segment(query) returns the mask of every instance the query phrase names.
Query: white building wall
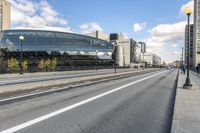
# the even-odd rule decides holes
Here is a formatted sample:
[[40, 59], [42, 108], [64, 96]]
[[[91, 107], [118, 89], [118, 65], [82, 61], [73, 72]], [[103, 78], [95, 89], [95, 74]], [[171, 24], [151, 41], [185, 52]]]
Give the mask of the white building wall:
[[109, 35], [101, 31], [97, 31], [95, 32], [84, 34], [92, 37], [93, 37], [104, 40], [109, 41]]
[[161, 65], [161, 58], [158, 56], [154, 54], [150, 53], [144, 53], [144, 62], [148, 63], [146, 64], [150, 66], [156, 65], [154, 66], [158, 65]]
[[125, 66], [124, 65], [124, 51], [123, 46], [119, 45], [117, 45], [116, 48], [116, 64], [121, 67]]
[[147, 64], [147, 65], [152, 66], [153, 62], [153, 58], [152, 54], [148, 53], [144, 53], [144, 62], [148, 63]]
[[11, 29], [10, 28], [10, 5], [7, 0], [0, 0], [0, 31], [3, 30]]
[[129, 66], [130, 64], [130, 40], [128, 39], [129, 40], [118, 41], [117, 44], [118, 45], [123, 47], [123, 51], [124, 55], [123, 56], [124, 60], [124, 64], [125, 66]]
[[131, 63], [135, 64], [139, 64], [143, 63], [141, 61], [141, 55], [142, 57], [141, 50], [141, 44], [140, 44], [135, 41], [130, 39], [125, 39], [127, 40], [119, 40], [117, 41], [117, 45], [123, 46], [124, 56], [124, 66], [130, 66]]
[[200, 64], [200, 0], [194, 0], [194, 65], [197, 66], [195, 65]]

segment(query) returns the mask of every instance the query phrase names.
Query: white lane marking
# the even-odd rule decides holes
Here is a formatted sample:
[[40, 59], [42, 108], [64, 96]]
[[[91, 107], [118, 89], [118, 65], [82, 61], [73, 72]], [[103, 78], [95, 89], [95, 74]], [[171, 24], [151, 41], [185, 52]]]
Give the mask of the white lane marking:
[[163, 72], [158, 73], [144, 78], [133, 82], [122, 86], [109, 91], [98, 95], [87, 99], [82, 101], [66, 107], [58, 110], [56, 111], [45, 115], [34, 119], [21, 124], [11, 128], [5, 130], [0, 132], [1, 133], [12, 133], [20, 130], [35, 124], [45, 120], [52, 117], [60, 114], [64, 112], [68, 111], [72, 109], [80, 106], [90, 102], [107, 95], [120, 90], [132, 85], [143, 81], [151, 78], [161, 74], [167, 71], [163, 71]]

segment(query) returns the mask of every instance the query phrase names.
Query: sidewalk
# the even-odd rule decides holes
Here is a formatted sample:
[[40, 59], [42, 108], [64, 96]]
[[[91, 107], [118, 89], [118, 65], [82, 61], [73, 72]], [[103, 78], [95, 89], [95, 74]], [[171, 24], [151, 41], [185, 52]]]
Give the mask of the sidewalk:
[[186, 77], [187, 76], [180, 73], [179, 72], [179, 77], [177, 89], [176, 99], [175, 103], [173, 120], [172, 125], [171, 133], [200, 133], [200, 76], [198, 76], [193, 72], [191, 72], [190, 75], [191, 83], [193, 84], [193, 88], [194, 89], [190, 90], [183, 89], [183, 85], [185, 81]]

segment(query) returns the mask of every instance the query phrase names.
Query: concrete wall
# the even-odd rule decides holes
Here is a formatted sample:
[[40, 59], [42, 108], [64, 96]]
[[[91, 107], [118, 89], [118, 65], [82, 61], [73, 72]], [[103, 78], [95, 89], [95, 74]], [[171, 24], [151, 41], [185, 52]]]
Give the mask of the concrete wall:
[[124, 58], [123, 56], [124, 60], [124, 64], [125, 66], [129, 66], [130, 64], [130, 40], [128, 39], [129, 40], [119, 41], [118, 40], [117, 45], [123, 47], [123, 53], [124, 55], [123, 54]]
[[154, 54], [150, 53], [145, 53], [144, 56], [144, 60], [147, 64], [147, 65], [151, 66], [156, 65], [161, 65], [161, 58], [158, 56]]
[[123, 67], [124, 65], [124, 51], [123, 46], [119, 45], [117, 45], [116, 48], [116, 64], [117, 62], [118, 66]]
[[0, 30], [5, 30], [10, 29], [10, 4], [5, 0], [0, 0], [0, 13], [1, 13], [0, 17], [1, 15], [0, 20]]
[[87, 33], [86, 35], [100, 39], [104, 40], [109, 41], [109, 35], [105, 33], [100, 31], [98, 31], [91, 33]]
[[200, 64], [200, 22], [198, 21], [200, 18], [200, 10], [199, 8], [200, 4], [200, 0], [194, 0], [194, 65], [197, 66], [195, 65]]
[[141, 61], [141, 54], [142, 56], [141, 49], [141, 44], [131, 39], [128, 39], [124, 40], [118, 40], [117, 43], [118, 46], [122, 46], [123, 47], [124, 57], [124, 66], [130, 66], [130, 64], [139, 64], [143, 63]]

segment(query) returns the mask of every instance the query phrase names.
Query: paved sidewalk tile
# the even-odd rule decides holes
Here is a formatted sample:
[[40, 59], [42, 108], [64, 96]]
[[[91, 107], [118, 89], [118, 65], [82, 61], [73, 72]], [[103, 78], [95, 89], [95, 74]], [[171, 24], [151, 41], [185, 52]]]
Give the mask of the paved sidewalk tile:
[[177, 89], [176, 99], [175, 103], [173, 120], [171, 133], [200, 133], [200, 86], [199, 81], [200, 83], [200, 78], [195, 75], [197, 74], [191, 73], [190, 75], [191, 81], [193, 85], [193, 89], [189, 90], [185, 89], [183, 89], [183, 85], [185, 81], [186, 77], [187, 76], [180, 73], [179, 76], [178, 84]]

